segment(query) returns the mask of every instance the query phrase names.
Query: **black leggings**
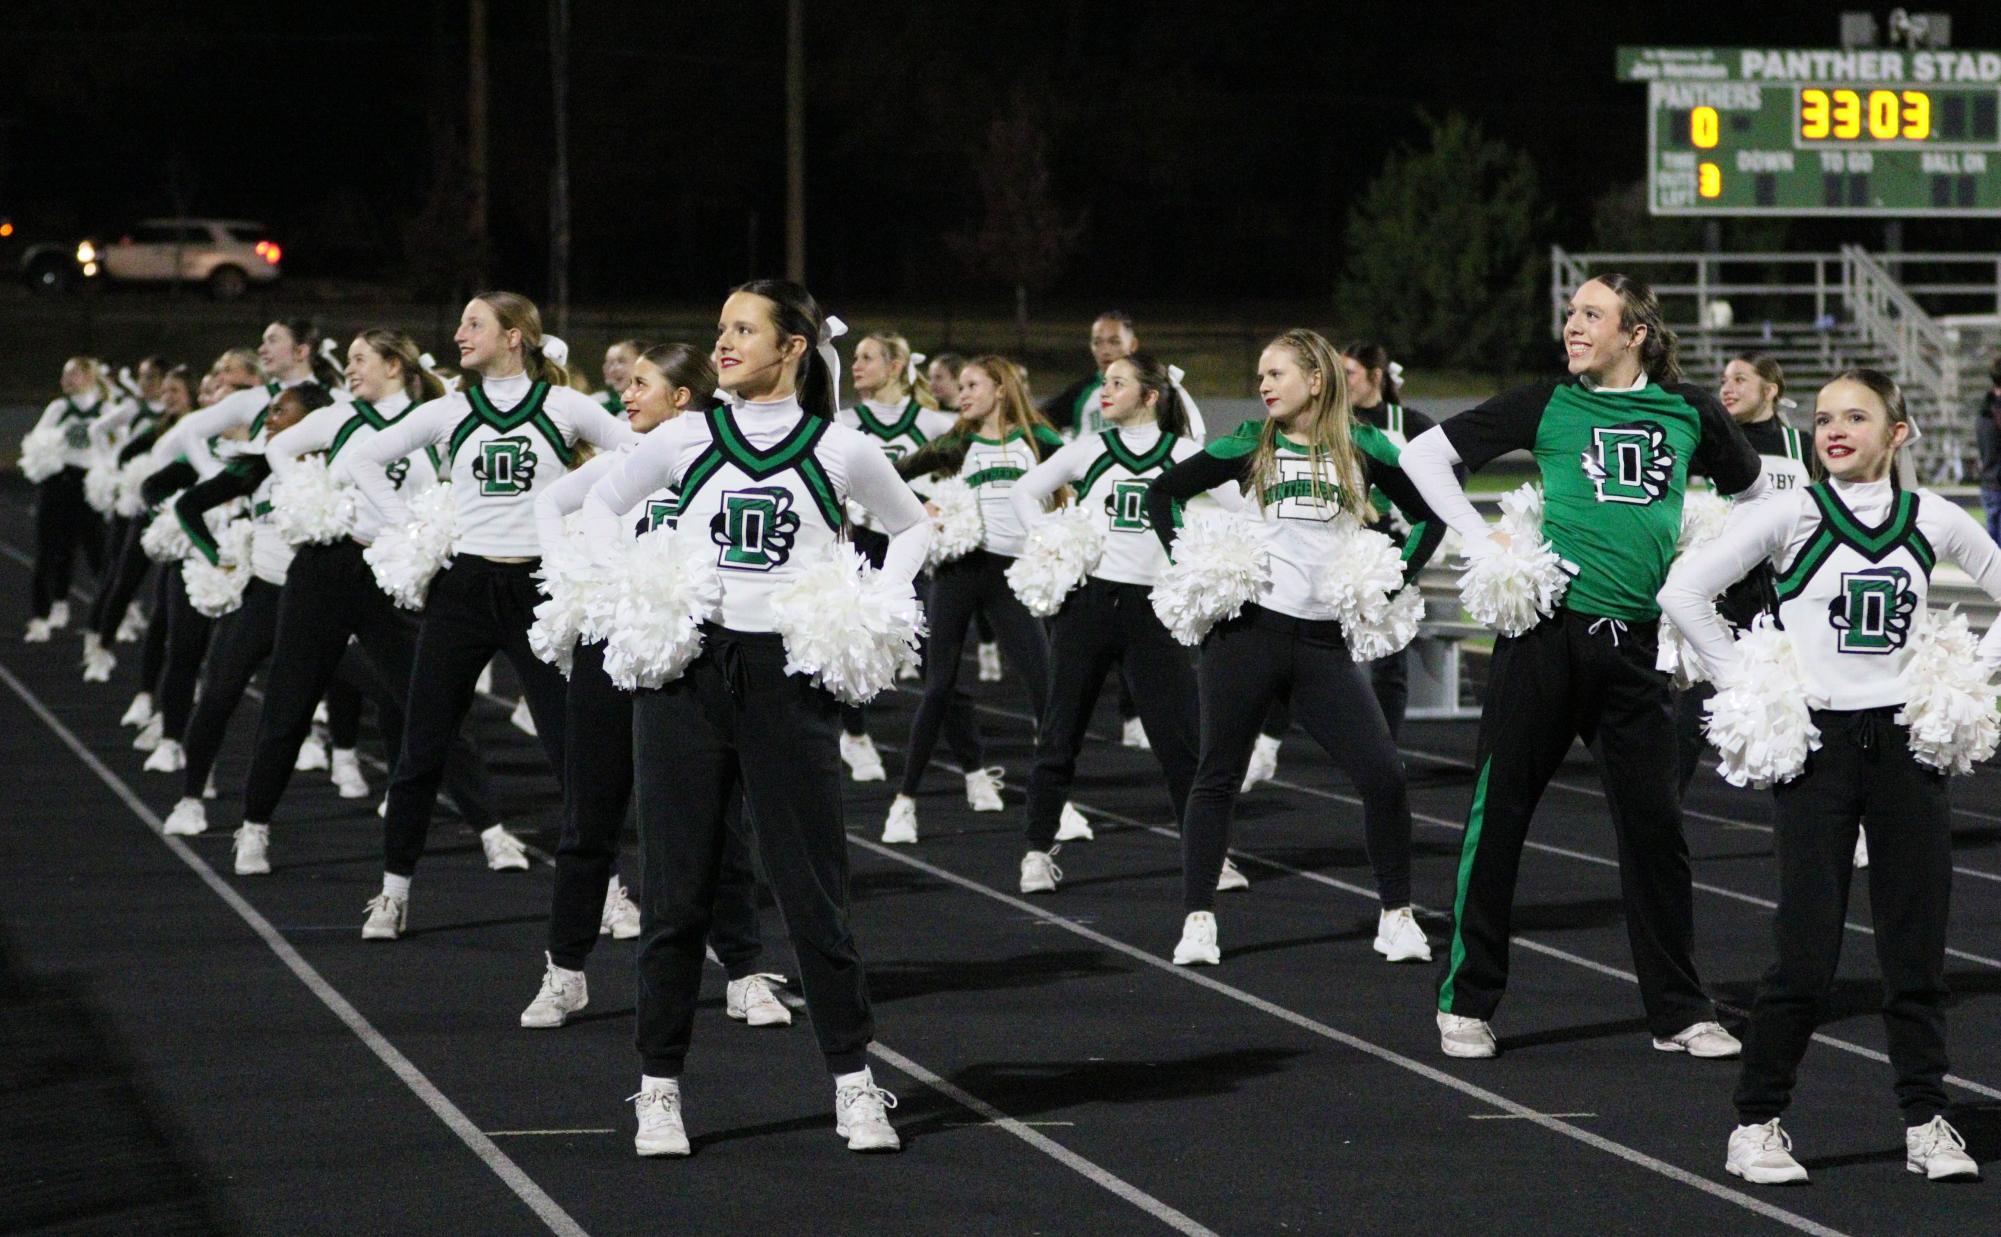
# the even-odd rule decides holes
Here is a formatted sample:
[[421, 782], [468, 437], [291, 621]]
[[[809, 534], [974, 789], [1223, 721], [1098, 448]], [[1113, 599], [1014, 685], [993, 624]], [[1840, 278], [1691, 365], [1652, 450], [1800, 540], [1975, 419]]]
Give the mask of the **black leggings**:
[[200, 695], [186, 728], [183, 795], [199, 798], [218, 754], [230, 720], [256, 673], [274, 648], [281, 587], [253, 577], [246, 586], [240, 607], [216, 619], [210, 652], [202, 668]]
[[140, 670], [140, 691], [152, 693], [158, 690], [166, 662], [171, 601], [171, 584], [168, 577], [179, 573], [161, 571], [153, 573], [152, 610], [142, 647]]
[[36, 511], [37, 550], [32, 581], [33, 618], [47, 618], [54, 603], [67, 597], [73, 578], [76, 552], [80, 547], [92, 573], [101, 571], [104, 557], [103, 521], [84, 499], [84, 469], [68, 466], [37, 486]]
[[[1400, 736], [1408, 701], [1408, 659], [1411, 650], [1407, 648], [1367, 663], [1371, 686], [1383, 714], [1393, 740]], [[1292, 725], [1290, 693], [1275, 697], [1261, 727], [1262, 735], [1281, 740]]]
[[1353, 781], [1363, 801], [1366, 846], [1383, 908], [1393, 909], [1410, 904], [1411, 817], [1404, 769], [1363, 669], [1352, 660], [1337, 621], [1303, 621], [1249, 605], [1242, 614], [1213, 628], [1202, 644], [1198, 666], [1201, 708], [1200, 759], [1182, 827], [1185, 910], [1211, 910], [1228, 843], [1233, 809], [1259, 727], [1276, 692], [1288, 691], [1304, 728]]
[[[965, 768], [977, 767], [983, 757], [973, 698], [962, 689], [955, 688], [944, 722], [943, 731], [948, 747]], [[890, 539], [880, 531], [857, 527], [851, 533], [853, 544], [875, 568], [881, 569]], [[867, 734], [867, 706], [843, 704], [842, 709], [843, 730], [850, 736], [862, 736]], [[928, 655], [928, 637], [920, 645], [920, 665]]]
[[1038, 736], [1036, 761], [1029, 784], [1025, 829], [1028, 850], [1048, 851], [1053, 843], [1096, 701], [1107, 673], [1119, 667], [1164, 775], [1177, 822], [1184, 815], [1197, 764], [1198, 688], [1189, 653], [1173, 639], [1152, 609], [1149, 586], [1088, 579], [1075, 589], [1050, 621], [1050, 693]]
[[207, 654], [215, 621], [200, 614], [187, 599], [184, 577], [177, 563], [162, 565], [168, 588], [166, 657], [156, 704], [162, 720], [164, 739], [180, 742], [187, 729], [200, 670]]
[[112, 642], [128, 608], [144, 584], [152, 564], [139, 543], [144, 527], [140, 520], [118, 517], [112, 521], [109, 540], [111, 569], [103, 576], [93, 600], [90, 627], [107, 644]]
[[[924, 695], [913, 721], [899, 793], [915, 795], [952, 702], [968, 626], [977, 610], [985, 612], [994, 624], [996, 636], [1029, 698], [1033, 716], [1040, 722], [1047, 698], [1047, 641], [1041, 624], [1014, 595], [1004, 576], [1012, 558], [977, 549], [964, 557], [940, 566], [933, 573], [927, 609], [930, 633], [924, 668]], [[969, 770], [983, 766], [984, 751], [975, 751]]]

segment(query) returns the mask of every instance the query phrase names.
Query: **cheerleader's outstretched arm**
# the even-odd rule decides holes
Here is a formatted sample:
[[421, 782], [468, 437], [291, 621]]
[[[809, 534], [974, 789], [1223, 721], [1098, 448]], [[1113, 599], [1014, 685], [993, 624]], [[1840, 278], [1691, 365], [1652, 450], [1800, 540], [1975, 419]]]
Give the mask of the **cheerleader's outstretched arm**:
[[1736, 654], [1733, 634], [1716, 609], [1714, 598], [1763, 562], [1781, 554], [1792, 539], [1804, 491], [1793, 491], [1790, 497], [1776, 498], [1739, 513], [1715, 538], [1677, 559], [1657, 598], [1666, 618], [1674, 624], [1702, 662], [1711, 681], [1719, 681], [1735, 668]]
[[[1928, 534], [1940, 556], [1958, 564], [1991, 599], [2001, 602], [2001, 548], [1969, 514], [1955, 504], [1926, 492], [1925, 500], [1935, 500], [1940, 517], [1936, 531]], [[1981, 662], [1990, 674], [2001, 671], [2001, 621], [1997, 621], [1984, 635], [1979, 646]]]
[[460, 413], [448, 396], [422, 404], [340, 457], [335, 475], [349, 479], [381, 516], [385, 527], [400, 524], [409, 518], [408, 504], [386, 472], [388, 465], [448, 437]]

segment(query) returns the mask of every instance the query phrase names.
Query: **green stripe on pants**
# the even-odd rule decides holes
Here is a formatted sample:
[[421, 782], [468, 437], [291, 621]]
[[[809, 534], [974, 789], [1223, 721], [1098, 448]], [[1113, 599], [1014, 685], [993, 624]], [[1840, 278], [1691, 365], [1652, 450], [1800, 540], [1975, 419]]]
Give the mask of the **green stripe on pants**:
[[1492, 759], [1490, 755], [1481, 765], [1471, 806], [1457, 879], [1453, 932], [1448, 973], [1441, 987], [1438, 1007], [1443, 1012], [1452, 1013], [1454, 981], [1465, 956], [1463, 925], [1467, 892], [1483, 823], [1487, 785]]

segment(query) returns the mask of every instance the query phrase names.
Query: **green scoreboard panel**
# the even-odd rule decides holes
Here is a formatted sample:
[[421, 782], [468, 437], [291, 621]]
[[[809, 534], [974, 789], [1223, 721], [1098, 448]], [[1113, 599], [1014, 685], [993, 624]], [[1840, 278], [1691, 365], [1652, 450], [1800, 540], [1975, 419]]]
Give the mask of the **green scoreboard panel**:
[[1650, 212], [1663, 215], [1793, 215], [1904, 216], [2001, 215], [2001, 53], [1957, 50], [1620, 48], [1617, 55], [1620, 80], [1646, 83], [1648, 90], [1648, 183]]

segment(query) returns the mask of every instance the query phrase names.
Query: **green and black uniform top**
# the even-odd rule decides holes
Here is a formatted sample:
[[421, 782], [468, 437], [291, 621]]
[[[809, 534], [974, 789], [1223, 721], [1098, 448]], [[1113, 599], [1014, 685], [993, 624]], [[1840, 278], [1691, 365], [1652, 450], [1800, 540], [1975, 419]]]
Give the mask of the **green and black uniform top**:
[[975, 493], [983, 523], [982, 550], [1011, 558], [1021, 554], [1027, 535], [1009, 499], [1013, 484], [1064, 444], [1060, 434], [1039, 423], [1027, 431], [1015, 429], [996, 439], [961, 429], [953, 429], [897, 463], [898, 470], [909, 479], [944, 473], [955, 475]]
[[272, 506], [270, 500], [274, 481], [262, 440], [253, 440], [244, 451], [232, 455], [223, 462], [220, 472], [183, 492], [173, 505], [176, 517], [195, 549], [212, 565], [219, 562], [219, 548], [204, 516], [211, 509], [244, 499], [232, 518], [253, 521], [250, 570], [259, 579], [276, 586], [284, 585], [295, 551], [271, 523]]
[[[1355, 407], [1351, 414], [1358, 420], [1376, 427], [1400, 452], [1412, 438], [1435, 427], [1437, 423], [1425, 413], [1393, 403], [1379, 402], [1366, 407]], [[1369, 527], [1391, 537], [1401, 546], [1406, 541], [1406, 530], [1397, 518], [1395, 505], [1378, 488], [1371, 492], [1371, 501], [1381, 517]], [[1458, 472], [1463, 482], [1464, 472], [1462, 467]]]
[[[1336, 619], [1336, 610], [1315, 597], [1313, 585], [1337, 530], [1343, 494], [1327, 460], [1316, 461], [1307, 449], [1279, 433], [1271, 475], [1257, 478], [1252, 475], [1266, 421], [1253, 419], [1167, 471], [1147, 490], [1146, 507], [1154, 531], [1171, 555], [1176, 532], [1175, 507], [1200, 493], [1228, 483], [1247, 490], [1247, 512], [1255, 512], [1270, 529], [1271, 580], [1256, 603], [1267, 610], [1306, 620]], [[1374, 425], [1354, 421], [1350, 430], [1366, 485], [1385, 494], [1409, 522], [1413, 532], [1403, 548], [1406, 580], [1413, 579], [1435, 550], [1445, 530], [1401, 468], [1399, 449]]]
[[1067, 437], [1084, 437], [1098, 434], [1110, 427], [1103, 417], [1099, 399], [1104, 383], [1103, 373], [1094, 373], [1070, 384], [1040, 405], [1040, 410], [1046, 419]]
[[1462, 462], [1473, 472], [1510, 450], [1532, 451], [1544, 493], [1543, 533], [1559, 555], [1578, 569], [1561, 604], [1576, 613], [1633, 622], [1652, 621], [1660, 614], [1656, 598], [1677, 549], [1685, 488], [1691, 470], [1705, 474], [1725, 496], [1741, 493], [1756, 484], [1761, 468], [1757, 453], [1709, 389], [1686, 383], [1656, 384], [1649, 380], [1633, 390], [1602, 390], [1570, 377], [1511, 390], [1442, 423], [1441, 431]]

